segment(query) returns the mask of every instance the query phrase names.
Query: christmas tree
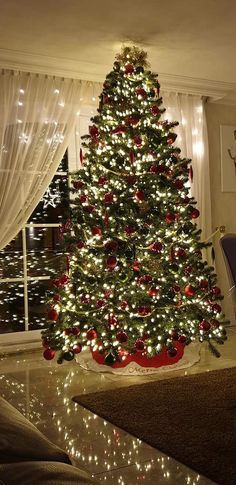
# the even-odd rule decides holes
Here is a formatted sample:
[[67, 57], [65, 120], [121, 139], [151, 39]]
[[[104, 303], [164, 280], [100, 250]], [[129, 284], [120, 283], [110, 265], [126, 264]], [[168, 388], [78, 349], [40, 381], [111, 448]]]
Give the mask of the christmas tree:
[[176, 145], [175, 123], [165, 120], [157, 75], [148, 69], [145, 52], [133, 47], [125, 47], [117, 57], [112, 70], [106, 77], [100, 99], [98, 114], [92, 118], [89, 133], [83, 139], [82, 169], [73, 175], [71, 209], [70, 216], [61, 229], [68, 257], [66, 270], [51, 282], [55, 289], [53, 299], [49, 301], [48, 326], [43, 333], [44, 357], [51, 360], [58, 351], [58, 362], [70, 360], [84, 348], [90, 348], [93, 356], [99, 363], [121, 367], [131, 360], [139, 359], [142, 365], [158, 366], [175, 362], [183, 355], [184, 347], [195, 340], [207, 341], [213, 353], [219, 355], [214, 343], [222, 344], [226, 338], [225, 323], [219, 301], [223, 298], [216, 282], [214, 271], [202, 258], [202, 249], [208, 246], [200, 240], [201, 232], [197, 227], [196, 219], [200, 216], [194, 198], [189, 195], [188, 179], [192, 172], [190, 160], [181, 157], [180, 150]]

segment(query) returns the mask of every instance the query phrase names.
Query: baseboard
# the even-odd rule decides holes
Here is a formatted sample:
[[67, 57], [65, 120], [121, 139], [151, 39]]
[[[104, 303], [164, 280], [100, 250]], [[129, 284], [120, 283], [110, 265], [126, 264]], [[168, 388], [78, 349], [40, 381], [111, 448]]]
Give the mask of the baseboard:
[[25, 352], [40, 349], [41, 347], [41, 330], [34, 330], [36, 331], [24, 332], [14, 332], [0, 335], [0, 355], [5, 355]]

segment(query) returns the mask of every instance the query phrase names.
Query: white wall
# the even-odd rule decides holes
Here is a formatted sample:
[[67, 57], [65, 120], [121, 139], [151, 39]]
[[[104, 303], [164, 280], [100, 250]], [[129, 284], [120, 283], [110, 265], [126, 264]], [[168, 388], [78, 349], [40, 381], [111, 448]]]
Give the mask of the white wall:
[[[225, 226], [227, 233], [236, 233], [236, 192], [221, 192], [221, 155], [220, 132], [220, 125], [236, 125], [236, 106], [225, 105], [214, 103], [206, 103], [206, 115], [208, 131], [209, 145], [210, 168], [211, 190], [212, 212], [212, 230], [214, 231], [217, 226]], [[218, 236], [214, 240], [214, 247], [216, 255], [216, 269], [218, 277], [218, 282], [225, 297], [224, 301], [222, 305], [227, 317], [235, 324], [235, 319], [231, 297], [229, 295], [229, 283], [221, 250]]]

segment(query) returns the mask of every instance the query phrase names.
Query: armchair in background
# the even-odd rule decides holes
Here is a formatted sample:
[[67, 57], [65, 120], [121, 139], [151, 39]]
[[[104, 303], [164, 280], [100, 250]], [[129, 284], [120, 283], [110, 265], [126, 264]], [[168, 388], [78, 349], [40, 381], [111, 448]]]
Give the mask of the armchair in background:
[[225, 262], [229, 280], [230, 286], [230, 294], [233, 300], [234, 310], [236, 316], [236, 259], [236, 234], [226, 234], [220, 239], [220, 243], [222, 250]]

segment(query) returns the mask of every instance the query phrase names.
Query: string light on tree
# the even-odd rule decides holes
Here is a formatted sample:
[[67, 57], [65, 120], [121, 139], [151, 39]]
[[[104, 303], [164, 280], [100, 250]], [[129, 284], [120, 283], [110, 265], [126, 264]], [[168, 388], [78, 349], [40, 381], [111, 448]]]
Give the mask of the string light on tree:
[[[50, 321], [42, 336], [47, 339], [49, 349], [57, 353], [59, 362], [70, 359], [79, 351], [89, 347], [95, 360], [99, 363], [121, 368], [132, 361], [148, 367], [157, 367], [177, 362], [183, 355], [185, 346], [195, 340], [208, 341], [212, 353], [219, 354], [213, 343], [223, 343], [226, 338], [225, 323], [219, 302], [223, 298], [220, 291], [216, 290], [216, 276], [211, 268], [202, 259], [200, 251], [208, 245], [200, 241], [201, 233], [196, 224], [199, 214], [194, 198], [189, 195], [189, 172], [193, 176], [190, 160], [181, 157], [180, 150], [176, 145], [175, 126], [179, 123], [165, 120], [157, 75], [148, 70], [146, 53], [136, 48], [126, 47], [117, 57], [112, 70], [106, 77], [100, 99], [98, 114], [91, 119], [89, 134], [83, 137], [82, 169], [73, 176], [71, 214], [64, 226], [63, 237], [69, 260], [65, 272], [54, 279], [55, 290], [59, 297], [56, 308], [54, 299], [49, 301], [51, 317], [55, 308], [58, 317]], [[80, 331], [75, 335], [67, 330], [77, 326]], [[69, 304], [71, 294], [74, 304]]]

